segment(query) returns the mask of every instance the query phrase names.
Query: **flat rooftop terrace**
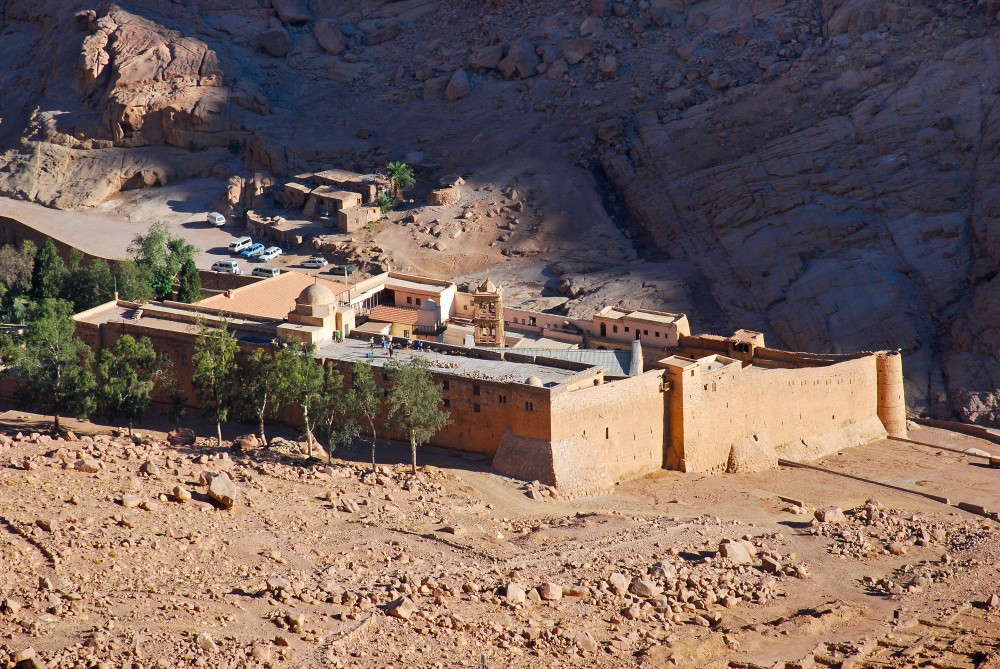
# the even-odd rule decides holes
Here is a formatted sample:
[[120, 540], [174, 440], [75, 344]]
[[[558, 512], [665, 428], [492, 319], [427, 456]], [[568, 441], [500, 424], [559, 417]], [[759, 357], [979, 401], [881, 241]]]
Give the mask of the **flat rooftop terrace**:
[[[191, 311], [158, 304], [148, 303], [139, 307], [120, 302], [100, 306], [75, 316], [75, 321], [96, 325], [111, 323], [125, 323], [135, 326], [165, 332], [196, 334], [198, 329], [195, 318], [200, 317], [210, 326], [223, 319], [212, 314], [201, 314]], [[276, 335], [276, 330], [271, 326], [254, 321], [231, 317], [226, 319], [238, 341], [256, 344], [269, 344]]]
[[[546, 388], [559, 385], [576, 377], [580, 371], [529, 363], [484, 359], [434, 352], [430, 350], [395, 349], [393, 359], [406, 363], [412, 358], [420, 358], [428, 362], [432, 372], [488, 381], [505, 382], [525, 382], [530, 376], [536, 376]], [[317, 356], [349, 362], [366, 361], [379, 368], [390, 361], [386, 351], [377, 345], [373, 352], [367, 341], [348, 338], [341, 342], [333, 342], [322, 345], [317, 351]]]
[[615, 320], [624, 319], [653, 323], [666, 324], [670, 324], [678, 322], [683, 316], [679, 314], [646, 310], [628, 310], [615, 307], [610, 307], [596, 314], [599, 316]]

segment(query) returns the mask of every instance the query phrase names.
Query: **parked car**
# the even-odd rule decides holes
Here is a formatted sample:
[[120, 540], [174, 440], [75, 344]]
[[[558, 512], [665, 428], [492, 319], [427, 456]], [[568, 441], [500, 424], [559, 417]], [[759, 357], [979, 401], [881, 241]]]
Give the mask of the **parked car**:
[[206, 216], [206, 220], [208, 224], [217, 227], [223, 227], [226, 222], [225, 218], [221, 213], [215, 212], [209, 212]]
[[281, 271], [277, 268], [269, 266], [258, 266], [253, 269], [251, 274], [256, 277], [271, 278], [278, 276]]
[[356, 272], [356, 267], [352, 265], [335, 265], [330, 268], [329, 273], [331, 274], [343, 276], [349, 276]]
[[253, 245], [252, 239], [246, 235], [242, 237], [238, 238], [229, 244], [228, 249], [231, 254], [239, 253]]
[[219, 273], [236, 274], [243, 274], [243, 270], [239, 266], [237, 261], [233, 260], [222, 260], [213, 263], [211, 270]]
[[302, 268], [318, 269], [324, 267], [330, 263], [323, 257], [319, 256], [313, 256], [301, 262], [300, 264]]
[[263, 261], [268, 261], [282, 254], [282, 249], [276, 246], [272, 246], [267, 248], [261, 253], [257, 257], [258, 260]]
[[261, 254], [266, 248], [264, 244], [260, 243], [256, 243], [241, 252], [241, 256], [248, 259], [253, 258]]

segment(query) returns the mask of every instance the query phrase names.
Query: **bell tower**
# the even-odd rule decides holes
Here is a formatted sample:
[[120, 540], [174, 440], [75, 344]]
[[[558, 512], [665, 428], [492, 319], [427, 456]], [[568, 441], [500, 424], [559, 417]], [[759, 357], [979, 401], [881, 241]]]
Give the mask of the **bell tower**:
[[474, 341], [477, 346], [498, 347], [504, 346], [505, 340], [503, 313], [502, 288], [498, 287], [488, 278], [479, 285], [473, 295], [474, 310], [473, 319], [475, 332]]

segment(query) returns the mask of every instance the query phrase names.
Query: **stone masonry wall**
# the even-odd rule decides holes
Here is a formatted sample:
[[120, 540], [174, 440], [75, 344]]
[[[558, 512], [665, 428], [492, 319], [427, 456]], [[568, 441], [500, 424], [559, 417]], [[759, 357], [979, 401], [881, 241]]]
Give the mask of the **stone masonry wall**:
[[836, 449], [884, 438], [886, 433], [877, 415], [877, 383], [875, 359], [873, 355], [815, 368], [791, 369], [764, 369], [733, 364], [712, 372], [686, 376], [671, 373], [669, 397], [670, 428], [667, 467], [683, 471], [720, 472], [725, 470], [732, 445], [737, 440], [756, 437], [783, 456], [818, 457]]

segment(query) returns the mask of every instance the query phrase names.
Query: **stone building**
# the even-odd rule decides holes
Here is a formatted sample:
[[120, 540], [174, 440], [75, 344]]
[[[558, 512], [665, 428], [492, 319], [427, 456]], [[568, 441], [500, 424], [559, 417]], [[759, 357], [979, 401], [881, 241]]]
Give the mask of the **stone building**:
[[[113, 302], [76, 315], [78, 333], [96, 349], [110, 345], [123, 333], [150, 337], [157, 351], [171, 362], [189, 397], [195, 323], [227, 318], [240, 343], [242, 354], [283, 341], [311, 342], [325, 364], [338, 366], [350, 383], [352, 363], [362, 360], [380, 369], [389, 357], [369, 345], [371, 317], [381, 308], [404, 310], [411, 337], [398, 336], [390, 329], [404, 317], [391, 314], [385, 335], [397, 338], [397, 358], [423, 357], [440, 387], [453, 421], [431, 440], [435, 445], [489, 455], [497, 471], [558, 486], [569, 495], [606, 490], [616, 483], [663, 468], [712, 473], [774, 466], [779, 457], [802, 461], [888, 436], [905, 436], [906, 418], [900, 355], [890, 352], [829, 356], [768, 349], [761, 334], [742, 330], [729, 337], [690, 335], [684, 315], [604, 308], [590, 322], [519, 310], [503, 310], [505, 325], [520, 328], [518, 346], [488, 347], [446, 344], [440, 332], [461, 320], [466, 303], [474, 304], [474, 296], [455, 292], [453, 284], [405, 275], [382, 274], [352, 287], [291, 273], [218, 294], [197, 304]], [[422, 326], [431, 331], [420, 350], [407, 347]], [[380, 383], [388, 383], [384, 374], [375, 374]], [[486, 284], [484, 294], [499, 294]]]

